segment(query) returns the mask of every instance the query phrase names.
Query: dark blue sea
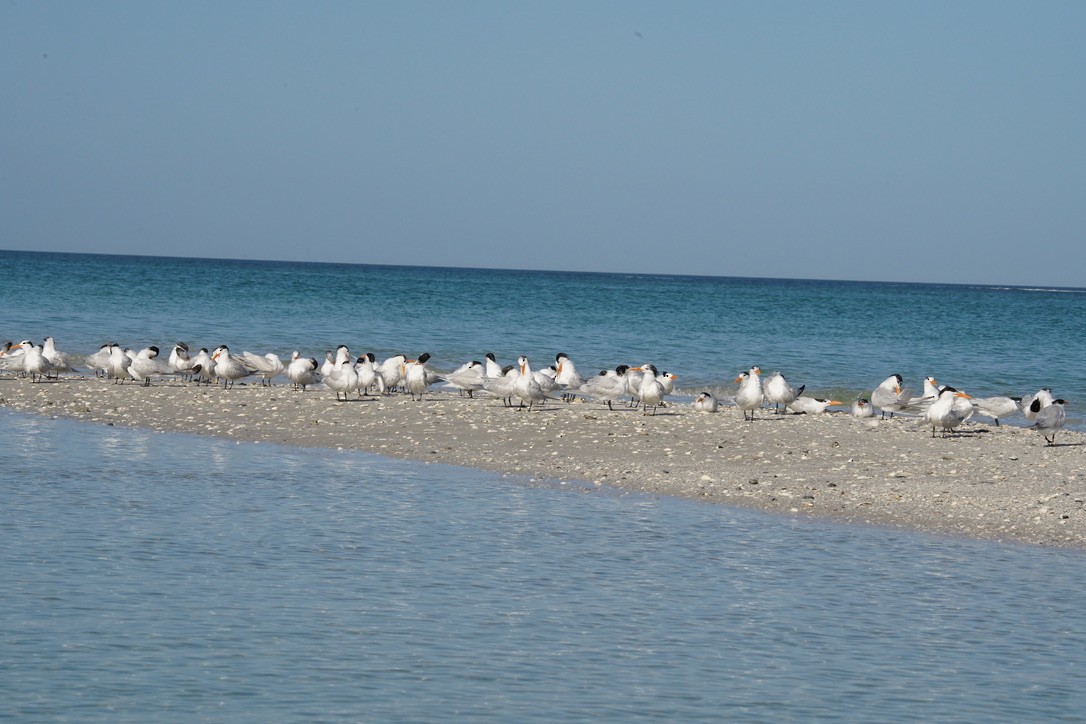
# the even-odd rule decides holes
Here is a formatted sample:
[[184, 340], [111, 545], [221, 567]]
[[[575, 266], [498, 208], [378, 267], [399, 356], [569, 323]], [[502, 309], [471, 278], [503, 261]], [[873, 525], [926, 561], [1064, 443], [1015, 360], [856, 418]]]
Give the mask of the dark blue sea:
[[[548, 721], [609, 720], [1077, 720], [1086, 712], [1086, 558], [1084, 554], [780, 518], [716, 505], [562, 485], [350, 452], [307, 450], [91, 425], [0, 411], [0, 491], [0, 716], [31, 720], [175, 721], [180, 720]], [[0, 336], [16, 340], [53, 336], [64, 352], [91, 352], [108, 340], [134, 347], [175, 343], [319, 356], [340, 343], [378, 355], [432, 353], [434, 365], [450, 368], [491, 351], [507, 363], [523, 352], [536, 362], [566, 351], [584, 372], [648, 360], [679, 375], [682, 392], [733, 389], [729, 381], [754, 363], [839, 398], [861, 394], [895, 371], [917, 388], [926, 374], [976, 395], [1028, 394], [1045, 385], [1070, 402], [1069, 413], [1080, 427], [1086, 380], [1082, 366], [1086, 294], [1083, 290], [450, 269], [0, 252]]]

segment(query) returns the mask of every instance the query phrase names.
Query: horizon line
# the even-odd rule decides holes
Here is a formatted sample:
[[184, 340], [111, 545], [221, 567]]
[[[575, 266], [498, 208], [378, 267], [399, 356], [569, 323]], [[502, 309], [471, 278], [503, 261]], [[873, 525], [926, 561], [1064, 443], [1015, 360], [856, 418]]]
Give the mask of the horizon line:
[[731, 279], [777, 281], [890, 284], [926, 286], [1005, 288], [1027, 290], [1059, 290], [1086, 291], [1086, 287], [995, 282], [929, 282], [919, 281], [804, 277], [767, 277], [739, 275], [675, 273], [624, 271], [603, 271], [560, 269], [536, 269], [532, 268], [451, 266], [424, 264], [405, 264], [311, 260], [184, 256], [165, 254], [139, 254], [107, 252], [50, 251], [19, 249], [0, 249], [0, 253], [17, 253], [185, 260], [234, 262], [247, 263], [308, 264], [343, 266], [362, 266], [411, 269], [415, 268], [475, 271], [524, 272], [566, 274], [662, 277], [711, 279]]

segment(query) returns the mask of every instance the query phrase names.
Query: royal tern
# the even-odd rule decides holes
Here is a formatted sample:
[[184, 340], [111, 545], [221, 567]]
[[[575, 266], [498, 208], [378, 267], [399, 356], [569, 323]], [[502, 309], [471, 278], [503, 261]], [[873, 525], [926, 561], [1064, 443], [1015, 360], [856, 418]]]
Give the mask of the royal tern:
[[114, 380], [114, 384], [123, 384], [124, 381], [130, 378], [128, 371], [134, 356], [129, 356], [128, 351], [130, 350], [123, 349], [118, 345], [111, 345], [109, 363], [106, 370], [106, 376]]
[[585, 380], [577, 371], [575, 365], [566, 354], [561, 352], [556, 355], [556, 374], [555, 381], [564, 388], [563, 399], [570, 402], [575, 397], [574, 393], [584, 384]]
[[149, 386], [152, 378], [171, 375], [176, 372], [167, 364], [158, 359], [159, 349], [156, 345], [141, 349], [132, 359], [127, 370], [129, 375], [133, 380], [143, 382], [144, 386]]
[[23, 351], [23, 371], [30, 376], [31, 382], [41, 382], [54, 368], [52, 363], [45, 355], [41, 345], [36, 345], [28, 340], [24, 340], [18, 345]]
[[414, 360], [406, 360], [405, 365], [404, 385], [414, 401], [416, 397], [421, 401], [424, 393], [428, 386], [440, 380], [440, 376], [425, 366], [431, 357], [430, 353], [424, 353]]
[[1001, 424], [999, 420], [1020, 411], [1019, 405], [1022, 398], [1016, 398], [1001, 396], [982, 398], [973, 398], [972, 403], [977, 415], [993, 419], [997, 427]]
[[631, 398], [628, 405], [636, 409], [640, 404], [640, 389], [643, 373], [636, 367], [628, 367], [625, 375], [627, 379], [627, 393]]
[[1023, 413], [1026, 418], [1031, 421], [1035, 420], [1040, 410], [1052, 404], [1055, 399], [1050, 388], [1041, 388], [1037, 393], [1023, 398], [1020, 405]]
[[706, 391], [698, 395], [693, 404], [694, 410], [698, 412], [713, 413], [718, 412], [718, 401], [710, 392]]
[[620, 365], [613, 370], [603, 370], [598, 375], [587, 380], [582, 386], [580, 392], [587, 396], [605, 401], [609, 409], [613, 411], [612, 402], [627, 394], [629, 382], [627, 375], [628, 365]]
[[287, 377], [297, 390], [299, 388], [304, 392], [307, 387], [314, 384], [317, 380], [317, 372], [319, 365], [315, 358], [302, 358], [299, 353], [294, 351], [290, 362], [287, 366]]
[[748, 411], [752, 422], [755, 418], [755, 411], [762, 406], [764, 399], [760, 374], [761, 370], [758, 366], [754, 366], [746, 372], [741, 373], [735, 380], [740, 386], [735, 396], [736, 405], [742, 412], [746, 421]]
[[326, 351], [325, 355], [325, 359], [320, 368], [320, 374], [322, 377], [326, 377], [332, 374], [335, 368], [337, 360], [336, 355], [331, 351]]
[[324, 385], [335, 392], [337, 402], [342, 396], [343, 402], [347, 400], [350, 393], [356, 391], [359, 385], [359, 377], [354, 363], [351, 358], [347, 347], [341, 346], [337, 351], [337, 357], [332, 371], [323, 377]]
[[167, 362], [170, 368], [176, 373], [185, 381], [190, 381], [193, 377], [194, 372], [193, 368], [195, 363], [189, 353], [188, 346], [182, 342], [178, 342], [173, 347]]
[[444, 375], [445, 386], [460, 390], [462, 395], [465, 391], [469, 397], [473, 397], [475, 392], [484, 389], [485, 367], [480, 361], [472, 361], [462, 365], [451, 373]]
[[401, 354], [389, 358], [382, 362], [378, 369], [385, 384], [386, 393], [390, 393], [396, 387], [401, 386], [406, 370], [406, 356]]
[[655, 416], [658, 407], [663, 403], [663, 399], [666, 393], [663, 385], [657, 378], [658, 370], [653, 364], [647, 363], [635, 369], [643, 372], [638, 395], [641, 402], [643, 415], [647, 415], [649, 406], [652, 405], [652, 415]]
[[940, 392], [938, 381], [932, 376], [928, 376], [923, 381], [923, 393], [918, 397], [912, 397], [906, 402], [906, 407], [921, 414], [933, 403], [938, 399]]
[[774, 404], [776, 412], [780, 412], [781, 405], [786, 408], [804, 392], [805, 385], [796, 388], [792, 386], [780, 372], [775, 372], [767, 377], [763, 384], [763, 391], [766, 402]]
[[894, 413], [903, 409], [909, 399], [909, 390], [901, 387], [904, 378], [899, 374], [893, 374], [882, 382], [879, 386], [875, 388], [871, 396], [871, 405], [882, 412], [882, 418], [886, 417], [888, 411], [892, 420]]
[[113, 343], [106, 343], [101, 346], [99, 350], [87, 356], [85, 362], [94, 373], [96, 377], [105, 376], [108, 369], [111, 352], [111, 348], [116, 345]]
[[241, 360], [243, 364], [254, 372], [260, 374], [262, 386], [273, 386], [272, 379], [277, 376], [283, 373], [285, 368], [281, 359], [273, 353], [268, 353], [264, 355], [259, 355], [255, 353], [244, 351], [241, 356]]
[[959, 426], [972, 411], [972, 405], [968, 403], [968, 413], [960, 406], [955, 403], [959, 400], [966, 400], [971, 399], [969, 395], [952, 387], [943, 386], [937, 399], [926, 409], [925, 418], [932, 427], [932, 437], [935, 438], [935, 431], [937, 427], [942, 427], [942, 436], [946, 437], [946, 432]]
[[486, 376], [483, 381], [483, 387], [486, 392], [502, 399], [504, 405], [508, 407], [512, 405], [511, 399], [515, 393], [514, 389], [517, 379], [520, 375], [518, 367], [510, 365], [502, 369], [497, 377]]
[[514, 394], [522, 400], [521, 409], [527, 404], [527, 408], [530, 412], [536, 403], [544, 403], [546, 396], [531, 369], [527, 356], [521, 355], [518, 359], [518, 365], [519, 373], [514, 382]]
[[862, 398], [858, 398], [853, 404], [851, 408], [851, 414], [856, 417], [864, 418], [874, 416], [874, 411], [868, 399]]
[[360, 356], [357, 361], [355, 367], [359, 377], [358, 383], [359, 395], [370, 394], [370, 388], [376, 385], [379, 394], [383, 393], [385, 388], [384, 383], [375, 365], [376, 357], [372, 352]]
[[1036, 420], [1031, 427], [1037, 430], [1044, 436], [1047, 445], [1051, 446], [1055, 444], [1056, 433], [1063, 427], [1066, 417], [1065, 407], [1066, 401], [1062, 399], [1054, 399], [1052, 403], [1040, 409], [1036, 416]]
[[498, 364], [495, 356], [491, 351], [485, 354], [485, 377], [495, 379], [503, 377], [505, 374], [502, 365]]
[[53, 337], [49, 336], [44, 339], [42, 346], [42, 353], [52, 365], [52, 373], [54, 377], [63, 372], [79, 372], [72, 365], [72, 355], [56, 350], [55, 341]]
[[21, 346], [13, 346], [12, 341], [7, 341], [0, 349], [0, 369], [20, 374], [24, 372], [25, 353]]
[[838, 401], [819, 398], [803, 397], [797, 397], [786, 408], [794, 414], [802, 414], [815, 415], [824, 413], [828, 406], [843, 404]]
[[[954, 402], [954, 410], [956, 415], [964, 422], [972, 418], [975, 412], [975, 408], [973, 404], [970, 396], [966, 395], [963, 397], [955, 397]], [[946, 386], [940, 386], [938, 389], [940, 395]]]
[[224, 388], [232, 387], [237, 380], [245, 377], [253, 373], [241, 361], [231, 355], [229, 349], [225, 344], [215, 349], [211, 359], [215, 362], [214, 370], [215, 378], [223, 380]]
[[534, 376], [544, 394], [545, 398], [550, 398], [552, 392], [560, 387], [556, 381], [557, 370], [555, 366], [550, 366], [537, 371], [533, 371]]
[[209, 352], [207, 348], [201, 348], [195, 357], [191, 360], [192, 364], [191, 369], [198, 382], [202, 382], [210, 384], [215, 380], [215, 371], [216, 363]]
[[657, 379], [663, 386], [665, 395], [669, 395], [673, 393], [678, 376], [670, 372], [665, 370], [658, 375]]

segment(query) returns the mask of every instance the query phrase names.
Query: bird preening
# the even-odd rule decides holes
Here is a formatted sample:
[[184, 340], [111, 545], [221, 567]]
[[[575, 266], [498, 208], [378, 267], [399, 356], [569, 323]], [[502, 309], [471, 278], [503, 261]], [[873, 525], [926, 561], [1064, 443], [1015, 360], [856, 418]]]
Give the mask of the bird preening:
[[[46, 337], [41, 345], [25, 340], [0, 346], [0, 371], [28, 378], [33, 384], [59, 380], [62, 376], [94, 374], [120, 384], [135, 381], [147, 386], [167, 380], [209, 385], [219, 382], [226, 391], [248, 379], [259, 380], [261, 386], [273, 387], [282, 375], [298, 393], [318, 388], [333, 392], [337, 402], [403, 393], [420, 403], [435, 384], [472, 400], [479, 396], [501, 400], [503, 405], [535, 413], [559, 403], [592, 402], [603, 404], [611, 413], [624, 409], [640, 410], [642, 415], [654, 416], [688, 394], [693, 411], [714, 413], [730, 402], [746, 422], [756, 422], [760, 410], [771, 409], [778, 420], [790, 415], [820, 416], [843, 404], [839, 400], [811, 395], [806, 384], [795, 385], [780, 371], [764, 376], [760, 366], [753, 365], [733, 379], [737, 386], [731, 397], [707, 389], [695, 394], [676, 390], [677, 376], [648, 361], [636, 366], [620, 364], [584, 378], [568, 353], [554, 354], [554, 364], [534, 369], [527, 355], [520, 355], [514, 364], [502, 366], [493, 351], [446, 371], [429, 366], [433, 356], [426, 351], [414, 358], [397, 353], [380, 362], [372, 351], [355, 356], [344, 343], [324, 353], [324, 363], [295, 350], [286, 364], [274, 353], [243, 352], [235, 356], [225, 344], [191, 353], [189, 344], [181, 340], [171, 345], [167, 360], [156, 345], [135, 349], [107, 341], [95, 352], [84, 356], [58, 351], [54, 338]], [[1048, 446], [1054, 446], [1057, 433], [1067, 425], [1066, 400], [1056, 398], [1047, 386], [1027, 396], [995, 396], [975, 398], [928, 375], [922, 382], [923, 393], [914, 397], [896, 372], [847, 406], [847, 413], [872, 425], [901, 418], [919, 420], [931, 428], [931, 436], [957, 437], [968, 422], [984, 417], [1000, 427], [1002, 420], [1021, 414]]]

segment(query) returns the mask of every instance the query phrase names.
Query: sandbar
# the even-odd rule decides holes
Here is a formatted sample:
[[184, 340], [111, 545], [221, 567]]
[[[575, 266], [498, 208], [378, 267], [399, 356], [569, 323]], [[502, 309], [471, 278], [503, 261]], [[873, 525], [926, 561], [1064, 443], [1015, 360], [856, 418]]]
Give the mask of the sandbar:
[[714, 414], [695, 412], [689, 405], [674, 402], [654, 416], [593, 401], [551, 401], [532, 412], [504, 406], [500, 400], [436, 391], [417, 402], [402, 394], [337, 401], [331, 391], [318, 387], [302, 392], [285, 385], [238, 384], [229, 389], [171, 381], [147, 387], [92, 378], [71, 378], [37, 383], [10, 377], [0, 379], [0, 405], [22, 412], [114, 425], [307, 447], [360, 450], [403, 459], [444, 463], [533, 478], [583, 483], [580, 489], [620, 489], [763, 510], [793, 517], [816, 517], [852, 524], [880, 526], [996, 541], [1086, 549], [1086, 434], [1062, 430], [1052, 447], [1036, 432], [1021, 426], [966, 422], [957, 434], [932, 438], [930, 428], [917, 418], [859, 419], [846, 414], [778, 415], [764, 409], [752, 423], [730, 406]]

